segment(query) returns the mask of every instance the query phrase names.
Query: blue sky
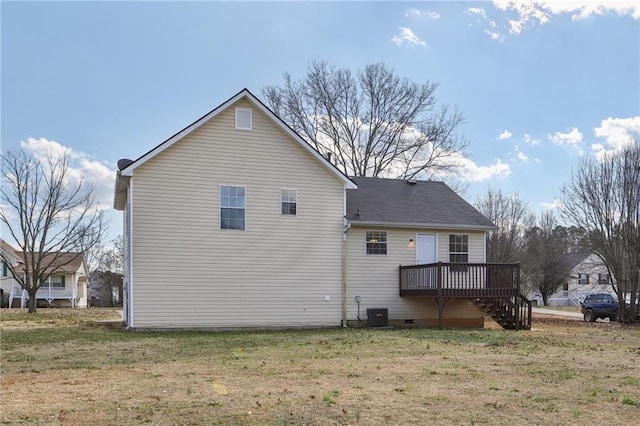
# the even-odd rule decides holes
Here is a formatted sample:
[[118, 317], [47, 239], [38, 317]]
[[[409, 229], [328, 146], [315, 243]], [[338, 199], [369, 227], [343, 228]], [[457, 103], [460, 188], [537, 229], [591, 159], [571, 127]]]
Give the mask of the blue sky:
[[[537, 211], [552, 206], [560, 188], [581, 158], [615, 150], [640, 137], [640, 7], [636, 1], [511, 2], [187, 2], [1, 2], [1, 150], [27, 149], [35, 152], [69, 147], [75, 155], [77, 167], [96, 183], [97, 193], [106, 209], [111, 207], [115, 164], [120, 157], [137, 158], [245, 87], [258, 96], [266, 85], [281, 84], [283, 72], [302, 78], [310, 61], [319, 59], [354, 70], [382, 60], [403, 76], [417, 82], [439, 82], [436, 94], [440, 101], [459, 108], [467, 118], [461, 131], [469, 141], [470, 161], [461, 162], [460, 171], [469, 184], [465, 197], [471, 201], [491, 187], [517, 193]], [[121, 232], [121, 216], [109, 211], [112, 236]]]

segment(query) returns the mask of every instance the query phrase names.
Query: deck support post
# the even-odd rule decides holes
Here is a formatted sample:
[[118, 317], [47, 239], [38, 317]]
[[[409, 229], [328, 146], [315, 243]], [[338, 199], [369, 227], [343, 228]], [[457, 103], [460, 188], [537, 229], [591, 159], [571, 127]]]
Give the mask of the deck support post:
[[438, 306], [438, 328], [440, 329], [444, 329], [444, 320], [443, 315], [445, 306], [454, 298], [450, 298], [436, 297], [436, 302]]

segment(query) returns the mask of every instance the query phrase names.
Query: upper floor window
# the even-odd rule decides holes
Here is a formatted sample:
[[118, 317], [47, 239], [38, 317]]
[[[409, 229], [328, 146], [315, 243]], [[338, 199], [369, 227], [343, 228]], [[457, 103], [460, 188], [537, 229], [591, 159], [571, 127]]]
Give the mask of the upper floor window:
[[366, 231], [366, 255], [387, 255], [387, 231]]
[[599, 284], [609, 284], [610, 281], [608, 273], [599, 273], [598, 280]]
[[281, 215], [297, 215], [297, 190], [287, 189], [281, 189]]
[[220, 186], [220, 225], [221, 229], [245, 230], [245, 188], [238, 186]]
[[[465, 234], [449, 234], [449, 263], [468, 263], [469, 259], [469, 235]], [[457, 266], [451, 265], [451, 271], [458, 272], [467, 272], [467, 266]]]
[[2, 277], [7, 277], [8, 275], [8, 266], [6, 262], [4, 261], [2, 261]]
[[578, 284], [581, 285], [585, 285], [589, 284], [589, 274], [579, 273], [578, 276]]

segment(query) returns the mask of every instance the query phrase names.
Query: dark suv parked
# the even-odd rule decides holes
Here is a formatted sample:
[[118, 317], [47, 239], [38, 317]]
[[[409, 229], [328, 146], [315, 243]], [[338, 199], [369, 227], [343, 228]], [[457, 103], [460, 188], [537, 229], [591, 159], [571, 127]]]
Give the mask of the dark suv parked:
[[593, 322], [600, 318], [608, 318], [612, 321], [616, 320], [618, 312], [618, 301], [610, 294], [605, 293], [603, 294], [589, 294], [581, 304], [581, 310], [584, 316], [584, 321], [589, 322]]

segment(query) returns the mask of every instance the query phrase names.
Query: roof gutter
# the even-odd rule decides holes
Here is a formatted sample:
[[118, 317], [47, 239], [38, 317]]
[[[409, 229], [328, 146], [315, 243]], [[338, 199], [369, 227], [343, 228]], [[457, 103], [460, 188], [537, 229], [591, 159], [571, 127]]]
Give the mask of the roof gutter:
[[375, 226], [391, 228], [423, 228], [445, 230], [467, 230], [490, 231], [498, 230], [498, 227], [494, 225], [481, 225], [434, 223], [417, 223], [395, 222], [369, 221], [351, 221], [350, 226]]

